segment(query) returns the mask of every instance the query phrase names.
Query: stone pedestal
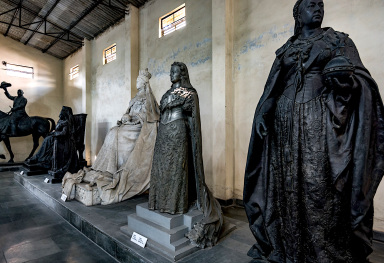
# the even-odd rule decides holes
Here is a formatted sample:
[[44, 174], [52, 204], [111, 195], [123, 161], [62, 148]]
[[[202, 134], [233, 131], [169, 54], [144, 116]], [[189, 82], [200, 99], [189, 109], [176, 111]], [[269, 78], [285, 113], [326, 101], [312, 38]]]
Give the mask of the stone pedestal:
[[25, 162], [24, 162], [21, 168], [20, 167], [20, 171], [24, 171], [24, 174], [28, 176], [39, 175], [43, 174], [47, 174], [48, 170], [48, 169], [45, 168], [40, 166], [37, 164], [29, 164]]
[[101, 201], [98, 190], [96, 186], [92, 187], [90, 191], [86, 186], [86, 183], [79, 183], [81, 184], [76, 184], [72, 189], [70, 197], [70, 199], [75, 199], [80, 202], [87, 206], [91, 206], [101, 204]]
[[147, 246], [168, 258], [175, 261], [180, 259], [194, 252], [199, 249], [191, 244], [189, 240], [185, 236], [186, 233], [190, 231], [196, 222], [200, 221], [203, 217], [203, 213], [197, 210], [194, 210], [182, 215], [171, 215], [166, 213], [162, 213], [148, 209], [148, 203], [143, 203], [136, 206], [136, 213], [132, 214], [128, 216], [128, 225], [120, 228], [126, 234], [131, 237], [133, 232], [135, 232], [148, 238]]
[[51, 177], [50, 181], [53, 185], [54, 184], [62, 183], [62, 179], [64, 175], [62, 171], [60, 171], [48, 170], [48, 173]]

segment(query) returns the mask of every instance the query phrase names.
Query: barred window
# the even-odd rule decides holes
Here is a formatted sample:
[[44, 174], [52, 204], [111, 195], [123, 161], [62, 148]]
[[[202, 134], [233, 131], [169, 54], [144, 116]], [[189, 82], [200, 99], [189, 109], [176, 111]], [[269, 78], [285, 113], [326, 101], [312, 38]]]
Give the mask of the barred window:
[[181, 28], [186, 26], [186, 16], [185, 4], [183, 4], [169, 13], [159, 18], [159, 29], [160, 27], [159, 33], [159, 37], [161, 37], [169, 34]]
[[116, 43], [112, 45], [105, 49], [104, 48], [103, 55], [103, 65], [111, 62], [116, 59]]
[[5, 69], [7, 73], [7, 75], [12, 76], [26, 78], [33, 79], [34, 75], [34, 71], [33, 67], [26, 66], [8, 63], [4, 61], [1, 63], [6, 67]]
[[70, 69], [70, 74], [69, 72], [70, 80], [74, 80], [73, 79], [78, 77], [79, 75], [79, 65], [77, 65], [71, 68]]

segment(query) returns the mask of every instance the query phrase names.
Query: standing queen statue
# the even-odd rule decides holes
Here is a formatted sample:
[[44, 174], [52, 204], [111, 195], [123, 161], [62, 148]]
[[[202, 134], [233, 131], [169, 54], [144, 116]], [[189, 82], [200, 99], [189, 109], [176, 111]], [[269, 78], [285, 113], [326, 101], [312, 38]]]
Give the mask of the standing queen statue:
[[244, 202], [251, 230], [256, 240], [248, 255], [263, 262], [288, 263], [364, 263], [371, 252], [373, 217], [373, 198], [384, 173], [384, 109], [377, 85], [361, 62], [357, 49], [348, 35], [329, 28], [321, 28], [324, 14], [324, 4], [322, 0], [298, 0], [294, 6], [295, 34], [278, 50], [262, 96], [256, 108], [245, 173]]

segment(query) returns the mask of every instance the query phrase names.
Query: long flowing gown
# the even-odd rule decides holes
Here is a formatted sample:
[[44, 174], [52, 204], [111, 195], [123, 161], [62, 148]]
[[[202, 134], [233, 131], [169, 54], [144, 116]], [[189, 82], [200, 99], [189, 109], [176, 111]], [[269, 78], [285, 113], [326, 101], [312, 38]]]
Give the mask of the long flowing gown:
[[63, 188], [63, 192], [69, 194], [74, 184], [82, 181], [96, 183], [99, 193], [102, 205], [106, 205], [123, 201], [144, 192], [149, 189], [153, 154], [157, 133], [159, 114], [158, 104], [149, 87], [142, 91], [144, 92], [139, 93], [131, 100], [128, 108], [122, 119], [121, 124], [110, 129], [98, 154], [97, 158], [90, 171], [86, 171], [79, 174], [68, 174], [64, 179]]
[[205, 183], [204, 170], [202, 156], [202, 145], [200, 117], [198, 96], [196, 90], [191, 87], [185, 87], [177, 88], [173, 87], [162, 96], [160, 104], [161, 117], [155, 147], [151, 177], [151, 185], [148, 205], [149, 209], [157, 210], [173, 214], [179, 214], [186, 213], [191, 206], [195, 203], [199, 209], [204, 213], [204, 219], [198, 222], [195, 226], [187, 235], [193, 244], [202, 248], [215, 245], [218, 239], [223, 221], [220, 204], [213, 196]]
[[[78, 167], [77, 162], [78, 157], [77, 156], [75, 143], [73, 138], [71, 129], [73, 129], [67, 120], [60, 119], [57, 124], [54, 132], [45, 138], [41, 147], [37, 153], [29, 159], [31, 163], [37, 163], [41, 166], [47, 169], [61, 169], [63, 176], [67, 171], [72, 172], [76, 172]], [[59, 157], [53, 160], [55, 155]]]
[[[262, 97], [256, 109], [245, 174], [244, 201], [251, 230], [257, 240], [247, 255], [252, 257], [278, 263], [304, 262], [344, 262], [362, 263], [371, 251], [373, 208], [373, 197], [382, 177], [384, 169], [384, 113], [383, 106], [377, 86], [361, 62], [356, 48], [348, 35], [335, 31], [331, 28], [324, 28], [323, 33], [312, 38], [300, 39], [294, 36], [283, 47], [279, 49]], [[339, 53], [345, 56], [356, 66], [355, 78], [359, 86], [358, 90], [341, 91], [325, 88], [321, 74], [326, 64]], [[256, 119], [259, 114], [268, 114], [269, 135], [262, 141], [256, 133]]]

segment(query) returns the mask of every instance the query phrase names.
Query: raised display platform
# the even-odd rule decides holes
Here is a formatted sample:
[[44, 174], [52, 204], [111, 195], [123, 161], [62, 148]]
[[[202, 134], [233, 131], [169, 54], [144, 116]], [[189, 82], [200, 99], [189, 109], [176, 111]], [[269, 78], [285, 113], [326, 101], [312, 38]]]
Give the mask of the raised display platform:
[[[120, 262], [140, 263], [149, 262], [157, 263], [174, 262], [171, 258], [159, 252], [151, 242], [151, 236], [147, 236], [148, 238], [147, 246], [142, 248], [130, 241], [130, 236], [123, 233], [120, 229], [127, 226], [127, 216], [133, 216], [136, 212], [136, 207], [141, 204], [148, 202], [148, 195], [141, 195], [120, 203], [105, 206], [99, 205], [88, 207], [77, 201], [69, 201], [65, 202], [60, 199], [61, 195], [61, 185], [55, 184], [44, 183], [44, 178], [49, 178], [49, 174], [32, 176], [21, 175], [18, 171], [13, 178], [21, 184], [51, 209], [65, 219], [69, 223], [102, 248], [104, 250]], [[224, 212], [225, 220], [229, 225], [236, 226], [236, 229], [232, 232], [220, 239], [217, 245], [211, 248], [203, 249], [194, 249], [193, 253], [177, 261], [185, 263], [206, 262], [214, 263], [219, 262], [229, 262], [248, 263], [252, 260], [247, 256], [247, 252], [254, 242], [254, 239], [250, 231], [244, 214], [244, 210], [240, 208], [227, 208], [223, 211], [235, 211], [228, 218]]]
[[[0, 162], [0, 172], [11, 171], [17, 171], [21, 168], [22, 164], [23, 163], [8, 163], [4, 161], [5, 162]], [[0, 160], [2, 160], [1, 158]]]

